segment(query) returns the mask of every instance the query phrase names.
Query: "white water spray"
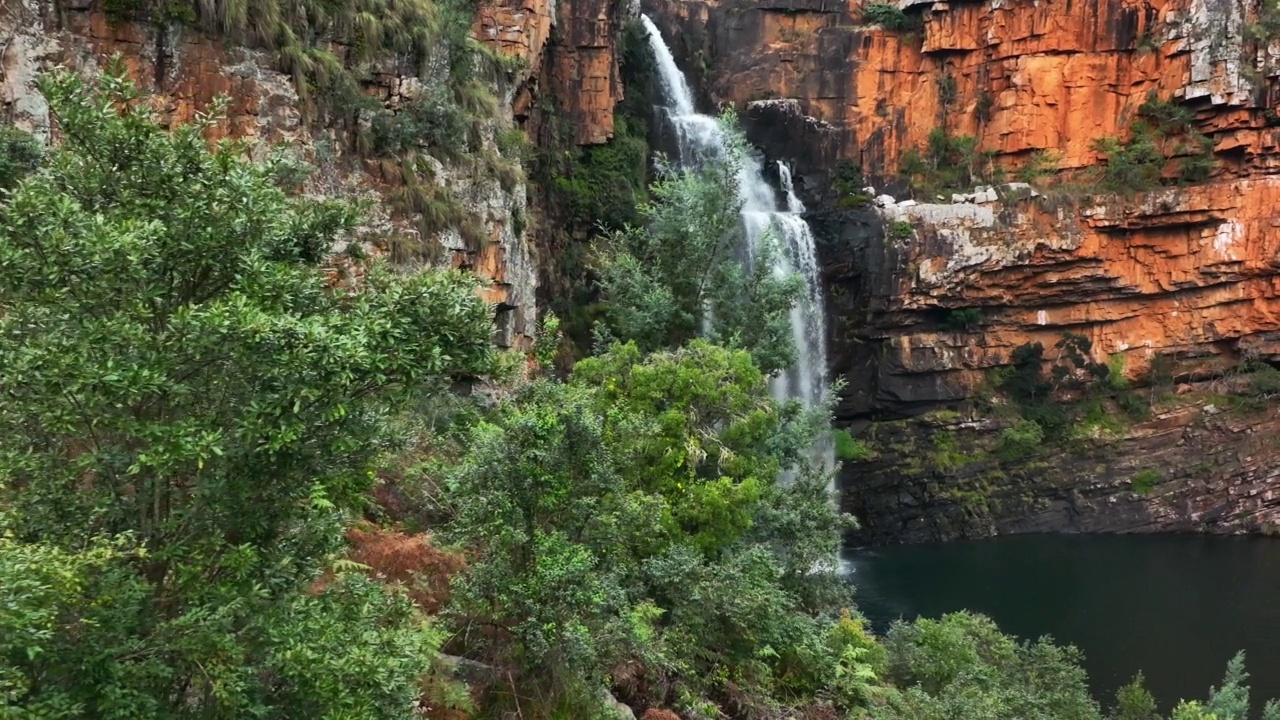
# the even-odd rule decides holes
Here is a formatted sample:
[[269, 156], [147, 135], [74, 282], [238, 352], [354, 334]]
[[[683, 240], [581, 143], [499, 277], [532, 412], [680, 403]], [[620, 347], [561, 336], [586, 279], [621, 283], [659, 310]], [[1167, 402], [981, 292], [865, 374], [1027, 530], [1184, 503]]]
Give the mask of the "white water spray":
[[[745, 157], [738, 174], [738, 193], [743, 203], [741, 213], [748, 246], [745, 250], [748, 258], [755, 258], [770, 232], [780, 245], [780, 252], [773, 254], [776, 264], [773, 270], [780, 276], [798, 273], [805, 281], [805, 294], [789, 314], [797, 359], [796, 364], [771, 379], [771, 389], [775, 398], [782, 401], [796, 399], [809, 409], [825, 402], [828, 389], [825, 346], [825, 320], [820, 280], [812, 232], [802, 217], [805, 208], [795, 194], [790, 168], [780, 162], [778, 168], [785, 197], [785, 208], [779, 208], [774, 190], [765, 180], [762, 163], [758, 156]], [[705, 158], [723, 156], [727, 151], [726, 140], [716, 119], [696, 112], [693, 96], [685, 77], [676, 64], [658, 29], [647, 15], [641, 15], [657, 65], [667, 118], [675, 132], [681, 167], [692, 167]], [[833, 447], [825, 440], [817, 450], [828, 471], [834, 466]]]

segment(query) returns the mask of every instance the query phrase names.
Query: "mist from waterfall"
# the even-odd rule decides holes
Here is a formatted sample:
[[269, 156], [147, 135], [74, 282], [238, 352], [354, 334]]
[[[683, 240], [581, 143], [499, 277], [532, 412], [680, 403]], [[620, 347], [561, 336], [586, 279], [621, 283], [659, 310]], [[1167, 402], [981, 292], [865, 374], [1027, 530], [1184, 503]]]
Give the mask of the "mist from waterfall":
[[[774, 262], [774, 271], [779, 277], [797, 273], [803, 278], [805, 290], [801, 299], [790, 311], [790, 321], [796, 353], [796, 363], [770, 380], [772, 394], [780, 401], [797, 399], [807, 408], [817, 407], [825, 401], [828, 389], [825, 343], [826, 328], [819, 273], [812, 232], [802, 216], [805, 209], [795, 193], [790, 168], [781, 162], [777, 164], [786, 206], [779, 207], [777, 193], [766, 180], [762, 160], [754, 153], [742, 159], [737, 178], [738, 192], [742, 203], [741, 216], [747, 244], [744, 250], [749, 261], [761, 256], [761, 247], [772, 238], [780, 251], [768, 255]], [[716, 118], [696, 112], [694, 99], [686, 79], [657, 28], [647, 15], [641, 15], [656, 62], [662, 94], [662, 106], [677, 140], [678, 162], [681, 167], [694, 167], [707, 159], [724, 156], [728, 151], [727, 140]], [[815, 448], [828, 470], [834, 466], [834, 452], [830, 442], [824, 439], [820, 448]]]

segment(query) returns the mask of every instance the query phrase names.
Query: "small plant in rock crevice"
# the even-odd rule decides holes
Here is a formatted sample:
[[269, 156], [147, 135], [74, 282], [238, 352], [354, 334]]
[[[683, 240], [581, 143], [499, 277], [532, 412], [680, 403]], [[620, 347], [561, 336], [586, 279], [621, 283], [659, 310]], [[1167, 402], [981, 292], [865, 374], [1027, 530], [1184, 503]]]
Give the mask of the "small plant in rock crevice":
[[1147, 495], [1151, 493], [1157, 485], [1165, 480], [1164, 476], [1160, 471], [1148, 468], [1139, 471], [1134, 474], [1131, 479], [1131, 486], [1133, 491], [1140, 495]]
[[974, 307], [949, 310], [942, 323], [944, 329], [954, 332], [969, 332], [981, 326], [985, 319], [981, 309]]
[[888, 237], [893, 240], [900, 241], [910, 240], [914, 235], [915, 231], [913, 226], [908, 220], [895, 220], [888, 226]]

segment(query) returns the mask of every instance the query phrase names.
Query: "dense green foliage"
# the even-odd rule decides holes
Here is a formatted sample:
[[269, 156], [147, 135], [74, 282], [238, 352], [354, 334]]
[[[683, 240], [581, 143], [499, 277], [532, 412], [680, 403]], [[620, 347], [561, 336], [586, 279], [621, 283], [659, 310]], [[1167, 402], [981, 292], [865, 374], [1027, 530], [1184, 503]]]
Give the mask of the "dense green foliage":
[[966, 332], [971, 331], [981, 326], [986, 321], [981, 308], [971, 307], [969, 308], [958, 308], [949, 310], [943, 320], [942, 325], [944, 329], [957, 332]]
[[862, 7], [862, 21], [868, 24], [879, 25], [889, 31], [898, 32], [918, 30], [924, 26], [919, 15], [909, 16], [895, 4], [883, 2], [872, 2]]
[[466, 279], [448, 272], [402, 276], [377, 267], [358, 291], [331, 287], [317, 263], [334, 237], [351, 231], [355, 214], [343, 205], [292, 198], [276, 187], [273, 166], [251, 164], [233, 143], [208, 149], [200, 122], [169, 133], [156, 124], [121, 76], [105, 75], [96, 89], [60, 72], [40, 83], [67, 140], [0, 205], [0, 382], [7, 390], [0, 422], [0, 574], [0, 710], [8, 717], [74, 718], [411, 717], [437, 640], [405, 600], [366, 580], [337, 573], [321, 588], [314, 584], [341, 546], [343, 511], [360, 507], [385, 436], [385, 418], [413, 393], [440, 392], [453, 378], [486, 372], [492, 367], [485, 308]]
[[922, 619], [910, 624], [897, 623], [884, 639], [889, 655], [888, 676], [905, 691], [889, 693], [883, 709], [873, 714], [877, 718], [901, 718], [905, 720], [977, 720], [981, 718], [1020, 718], [1028, 720], [1101, 720], [1097, 704], [1090, 698], [1078, 651], [1054, 645], [1048, 639], [1022, 644], [1001, 633], [989, 619], [959, 612], [936, 620]]
[[595, 222], [615, 230], [641, 222], [639, 210], [645, 199], [645, 181], [648, 169], [648, 146], [643, 127], [635, 127], [625, 114], [615, 116], [615, 134], [608, 143], [584, 148], [553, 181], [554, 188], [566, 204], [572, 222], [579, 226], [591, 227]]
[[[1016, 403], [1023, 418], [1039, 425], [1041, 439], [1059, 435], [1066, 430], [1072, 419], [1071, 411], [1054, 396], [1061, 393], [1083, 394], [1089, 396], [1112, 388], [1108, 382], [1112, 369], [1106, 364], [1095, 362], [1091, 359], [1092, 342], [1082, 334], [1066, 333], [1053, 347], [1057, 355], [1050, 364], [1050, 373], [1045, 376], [1045, 348], [1038, 342], [1025, 344], [1014, 349], [1010, 359], [1010, 366], [996, 375], [996, 385]], [[1002, 444], [1010, 448], [1020, 445], [1027, 445], [1034, 434], [1022, 429], [1002, 439]], [[1014, 445], [1003, 443], [1009, 439]]]
[[931, 198], [936, 195], [970, 190], [978, 183], [998, 183], [1004, 180], [1003, 170], [993, 165], [994, 152], [977, 150], [977, 139], [969, 135], [953, 135], [942, 126], [931, 131], [924, 148], [909, 148], [902, 156], [899, 171], [903, 178], [909, 181], [914, 192], [922, 196]]
[[769, 256], [779, 251], [771, 237], [757, 250], [750, 264], [738, 258], [744, 243], [736, 178], [747, 149], [730, 116], [721, 121], [729, 150], [724, 157], [710, 159], [697, 170], [678, 170], [663, 163], [649, 193], [653, 199], [639, 208], [644, 224], [614, 232], [603, 240], [599, 265], [600, 287], [606, 301], [605, 320], [597, 332], [603, 338], [626, 338], [646, 351], [676, 347], [705, 332], [708, 339], [730, 347], [747, 349], [766, 373], [789, 366], [794, 360], [788, 312], [800, 300], [804, 281], [796, 275], [778, 277]]
[[1246, 23], [1244, 27], [1245, 36], [1263, 45], [1268, 44], [1280, 36], [1280, 3], [1275, 0], [1261, 0], [1257, 6], [1257, 14], [1253, 22]]
[[[171, 130], [160, 126], [123, 76], [109, 72], [92, 85], [60, 72], [40, 82], [65, 140], [47, 153], [16, 132], [0, 137], [0, 387], [7, 393], [0, 411], [0, 717], [58, 720], [134, 718], [405, 719], [469, 710], [466, 695], [441, 674], [441, 649], [486, 663], [479, 713], [534, 718], [608, 718], [607, 691], [636, 708], [674, 707], [686, 718], [1099, 719], [1075, 649], [1008, 638], [985, 618], [964, 613], [894, 625], [881, 640], [869, 633], [834, 565], [841, 531], [852, 523], [831, 502], [831, 470], [811, 450], [831, 433], [829, 409], [775, 401], [768, 376], [792, 358], [785, 313], [798, 299], [798, 279], [774, 277], [760, 247], [752, 270], [741, 260], [736, 178], [743, 141], [726, 121], [733, 152], [687, 173], [664, 167], [630, 224], [602, 237], [597, 267], [606, 310], [597, 351], [559, 378], [547, 375], [559, 321], [546, 317], [529, 378], [505, 376], [490, 344], [490, 312], [464, 275], [442, 271], [408, 272], [369, 262], [358, 283], [338, 284], [323, 268], [334, 241], [351, 237], [360, 220], [354, 207], [290, 195], [297, 169], [280, 158], [254, 164], [243, 146], [204, 140], [211, 118]], [[441, 619], [428, 618], [413, 588], [350, 559], [344, 536], [359, 513], [382, 518], [370, 499], [377, 479], [397, 481], [415, 521], [462, 552]], [[1029, 412], [1055, 391], [1097, 385], [1112, 370], [1090, 361], [1088, 340], [1069, 335], [1046, 377], [1043, 346], [1020, 347], [1001, 386]], [[1249, 702], [1242, 656], [1204, 702], [1183, 702], [1176, 720], [1245, 720]], [[1039, 444], [1052, 425], [1037, 415], [1012, 426], [1000, 440], [1010, 453]], [[1139, 679], [1118, 695], [1116, 719], [1159, 718]], [[835, 434], [841, 458], [866, 454], [846, 433]], [[951, 321], [962, 329], [983, 321], [966, 309]], [[410, 141], [387, 135], [388, 151], [410, 152]], [[496, 378], [492, 392], [453, 393]], [[1280, 720], [1280, 706], [1267, 704], [1263, 720]]]
[[841, 597], [827, 575], [812, 570], [835, 556], [841, 523], [826, 495], [826, 478], [810, 472], [785, 487], [774, 482], [780, 468], [802, 464], [816, 419], [771, 403], [765, 379], [747, 354], [696, 341], [683, 350], [643, 356], [634, 345], [619, 345], [604, 355], [580, 362], [568, 382], [537, 381], [512, 398], [506, 409], [475, 428], [466, 457], [448, 483], [458, 508], [457, 539], [487, 548], [460, 586], [459, 612], [510, 632], [512, 644], [488, 652], [511, 652], [533, 676], [555, 681], [538, 685], [542, 693], [602, 684], [607, 674], [638, 663], [654, 685], [645, 691], [661, 698], [724, 693], [729, 685], [767, 698], [771, 692], [815, 692], [812, 681], [798, 686], [793, 676], [813, 677], [824, 663], [835, 663], [823, 639]]
[[42, 158], [43, 154], [40, 144], [29, 134], [9, 125], [0, 125], [0, 192], [10, 189], [24, 176], [37, 168]]
[[1194, 116], [1191, 110], [1174, 102], [1162, 100], [1153, 91], [1138, 109], [1138, 118], [1130, 127], [1130, 135], [1124, 141], [1109, 136], [1095, 140], [1092, 147], [1107, 160], [1097, 181], [1103, 189], [1126, 193], [1155, 187], [1165, 181], [1165, 170], [1170, 157], [1179, 157], [1175, 180], [1182, 182], [1199, 182], [1208, 178], [1213, 169], [1213, 141], [1194, 130]]

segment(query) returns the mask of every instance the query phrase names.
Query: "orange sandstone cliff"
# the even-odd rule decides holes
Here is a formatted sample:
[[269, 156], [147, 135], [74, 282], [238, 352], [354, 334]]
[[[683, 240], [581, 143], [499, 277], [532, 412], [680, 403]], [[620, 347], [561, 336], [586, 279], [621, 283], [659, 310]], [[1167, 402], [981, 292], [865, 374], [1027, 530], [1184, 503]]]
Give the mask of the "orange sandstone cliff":
[[[684, 66], [694, 68], [710, 103], [738, 108], [752, 140], [772, 158], [792, 163], [810, 209], [825, 273], [833, 375], [846, 381], [836, 415], [868, 441], [874, 456], [844, 467], [844, 505], [861, 517], [865, 541], [920, 540], [1038, 530], [1131, 531], [1159, 530], [1266, 531], [1280, 524], [1280, 420], [1266, 387], [1249, 396], [1234, 377], [1242, 364], [1280, 361], [1280, 166], [1276, 71], [1280, 45], [1256, 39], [1257, 3], [1243, 0], [1002, 0], [898, 3], [912, 27], [894, 31], [865, 23], [860, 3], [825, 0], [649, 0], [645, 9], [658, 19]], [[1024, 457], [998, 457], [997, 438], [1014, 420], [1007, 400], [987, 398], [1018, 347], [1040, 342], [1049, 364], [1062, 361], [1056, 344], [1069, 332], [1089, 339], [1093, 361], [1109, 364], [1112, 377], [1095, 411]], [[1190, 132], [1210, 139], [1212, 169], [1188, 182], [1174, 182], [1179, 160], [1194, 151], [1171, 142], [1163, 186], [1130, 194], [1101, 191], [1097, 181], [1105, 161], [1095, 144], [1101, 138], [1127, 139], [1149, 96], [1189, 112]], [[909, 151], [926, 152], [930, 134], [941, 127], [950, 137], [971, 136], [983, 164], [1010, 179], [1034, 162], [1050, 166], [1027, 185], [960, 193], [910, 191], [899, 175]], [[837, 181], [841, 167], [859, 179], [855, 194], [883, 195], [871, 210]], [[1129, 386], [1147, 407], [1129, 418], [1115, 405]], [[1166, 392], [1154, 388], [1153, 364], [1172, 379]]]
[[[400, 262], [449, 264], [471, 270], [489, 282], [483, 293], [495, 306], [495, 340], [505, 347], [526, 347], [535, 329], [539, 272], [537, 208], [530, 207], [519, 158], [502, 158], [497, 135], [514, 128], [537, 129], [539, 98], [552, 98], [577, 127], [577, 144], [604, 143], [612, 134], [612, 106], [622, 97], [613, 40], [621, 31], [623, 5], [613, 0], [493, 0], [481, 4], [473, 31], [476, 37], [511, 59], [514, 70], [494, 83], [499, 112], [481, 128], [478, 149], [457, 163], [428, 158], [431, 192], [447, 193], [458, 209], [453, 221], [428, 227], [391, 200], [407, 181], [398, 166], [359, 155], [346, 132], [313, 119], [291, 76], [278, 71], [270, 52], [214, 37], [179, 23], [123, 22], [110, 18], [102, 0], [5, 0], [0, 3], [0, 118], [47, 139], [54, 129], [47, 105], [33, 84], [40, 71], [61, 64], [91, 73], [117, 54], [167, 119], [180, 123], [209, 108], [216, 97], [225, 96], [231, 101], [215, 134], [246, 139], [259, 155], [280, 144], [317, 168], [303, 188], [311, 194], [376, 200], [359, 242], [365, 254], [387, 252]], [[421, 78], [392, 56], [364, 81], [361, 90], [395, 113], [411, 102], [434, 77]], [[344, 259], [345, 246], [335, 248], [335, 272], [339, 277], [358, 268]]]

